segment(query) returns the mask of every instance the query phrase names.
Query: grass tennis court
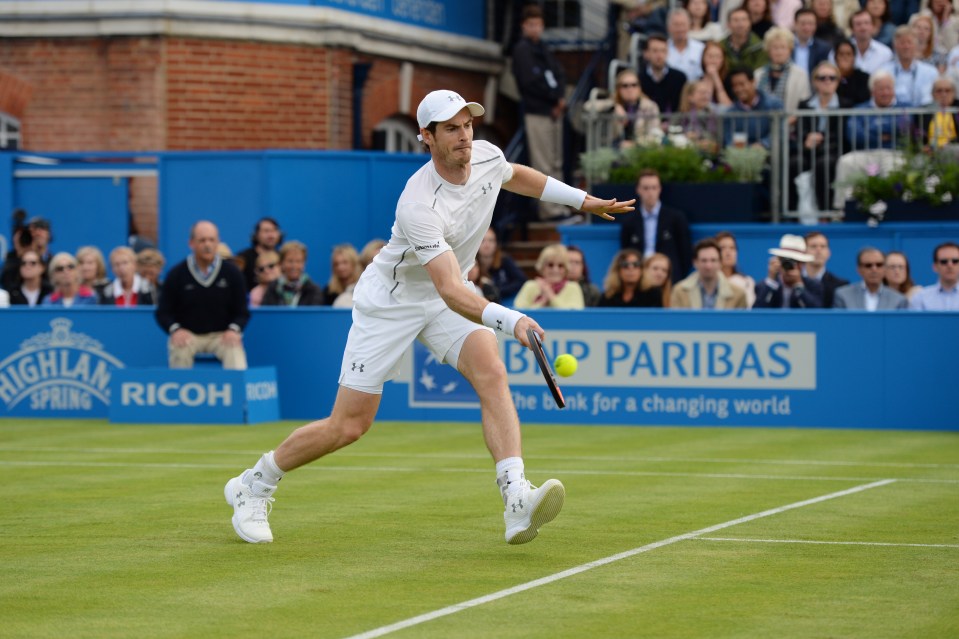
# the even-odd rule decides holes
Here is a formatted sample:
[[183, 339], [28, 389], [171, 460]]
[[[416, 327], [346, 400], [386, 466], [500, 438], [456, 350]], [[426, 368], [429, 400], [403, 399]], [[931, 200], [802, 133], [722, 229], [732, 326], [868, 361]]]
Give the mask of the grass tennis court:
[[0, 420], [0, 458], [7, 495], [2, 517], [0, 637], [374, 637], [784, 637], [955, 638], [959, 631], [959, 434], [939, 432], [524, 426], [527, 470], [534, 484], [556, 476], [567, 486], [566, 509], [533, 543], [510, 548], [503, 540], [502, 505], [478, 425], [380, 423], [356, 445], [292, 474], [281, 484], [271, 520], [276, 543], [256, 546], [243, 543], [233, 533], [222, 484], [298, 425], [290, 422], [249, 427], [115, 426], [102, 421]]

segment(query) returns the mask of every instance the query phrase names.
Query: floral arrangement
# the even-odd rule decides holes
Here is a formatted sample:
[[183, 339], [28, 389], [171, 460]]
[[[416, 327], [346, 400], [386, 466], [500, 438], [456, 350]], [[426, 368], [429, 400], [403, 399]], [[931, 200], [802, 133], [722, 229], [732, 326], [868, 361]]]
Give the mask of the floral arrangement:
[[953, 202], [959, 195], [959, 160], [951, 153], [940, 151], [908, 153], [891, 171], [883, 173], [878, 164], [867, 166], [865, 174], [852, 184], [852, 197], [863, 211], [868, 212], [875, 222], [882, 221], [890, 201], [921, 202], [933, 206], [942, 206]]

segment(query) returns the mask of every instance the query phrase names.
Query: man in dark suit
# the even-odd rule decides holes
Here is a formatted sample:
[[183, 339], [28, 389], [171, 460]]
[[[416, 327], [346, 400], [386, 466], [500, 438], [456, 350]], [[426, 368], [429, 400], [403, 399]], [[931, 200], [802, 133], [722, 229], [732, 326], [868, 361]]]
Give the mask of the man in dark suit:
[[809, 264], [813, 257], [806, 252], [806, 243], [802, 236], [787, 234], [782, 236], [779, 247], [768, 250], [771, 255], [767, 278], [756, 284], [756, 300], [752, 308], [802, 309], [822, 307], [822, 287], [816, 280], [803, 276], [800, 264]]
[[822, 285], [823, 299], [823, 308], [832, 308], [836, 289], [849, 283], [849, 281], [837, 276], [826, 269], [826, 264], [831, 256], [831, 252], [828, 240], [822, 232], [812, 231], [805, 235], [806, 248], [812, 259], [805, 266], [805, 276], [811, 279], [816, 280]]
[[638, 210], [631, 214], [623, 217], [620, 233], [621, 248], [633, 248], [641, 252], [645, 258], [655, 253], [661, 253], [669, 257], [672, 267], [672, 279], [674, 283], [686, 277], [692, 268], [691, 234], [685, 215], [679, 210], [663, 206], [660, 200], [662, 187], [659, 175], [654, 169], [646, 169], [640, 172], [637, 183]]
[[834, 308], [871, 311], [882, 310], [908, 310], [908, 302], [906, 297], [897, 291], [883, 285], [883, 279], [885, 272], [885, 256], [879, 249], [868, 247], [859, 251], [857, 258], [857, 269], [863, 281], [840, 287], [835, 291]]
[[821, 62], [827, 60], [831, 51], [831, 45], [827, 42], [814, 37], [817, 27], [817, 18], [813, 10], [805, 7], [796, 10], [793, 30], [795, 34], [795, 44], [792, 55], [793, 61], [807, 72], [811, 80], [816, 66]]

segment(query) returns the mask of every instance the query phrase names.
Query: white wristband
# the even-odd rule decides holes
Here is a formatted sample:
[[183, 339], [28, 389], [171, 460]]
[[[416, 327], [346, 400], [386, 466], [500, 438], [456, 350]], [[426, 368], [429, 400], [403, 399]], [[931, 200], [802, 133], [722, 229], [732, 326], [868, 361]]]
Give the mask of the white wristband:
[[587, 195], [585, 191], [578, 189], [572, 187], [551, 177], [547, 177], [546, 185], [540, 198], [543, 201], [565, 205], [575, 209], [580, 210], [584, 202]]
[[515, 327], [519, 320], [526, 316], [522, 313], [508, 308], [496, 303], [489, 303], [485, 308], [482, 314], [482, 323], [486, 326], [496, 331], [515, 337], [514, 332]]

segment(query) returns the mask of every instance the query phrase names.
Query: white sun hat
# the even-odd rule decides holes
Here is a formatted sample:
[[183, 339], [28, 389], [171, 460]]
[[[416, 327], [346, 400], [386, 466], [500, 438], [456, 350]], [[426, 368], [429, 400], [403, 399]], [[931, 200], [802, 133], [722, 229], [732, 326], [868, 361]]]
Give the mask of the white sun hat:
[[781, 237], [779, 247], [777, 248], [769, 249], [769, 253], [772, 255], [805, 263], [811, 262], [814, 258], [806, 252], [806, 243], [803, 237], [796, 235], [786, 234]]
[[[420, 128], [426, 128], [433, 122], [443, 122], [449, 120], [464, 108], [468, 108], [471, 115], [475, 117], [482, 116], [485, 112], [485, 108], [477, 102], [468, 102], [458, 93], [448, 90], [436, 90], [426, 95], [420, 103], [417, 109], [417, 121]], [[418, 140], [422, 141], [422, 137], [418, 136]]]

